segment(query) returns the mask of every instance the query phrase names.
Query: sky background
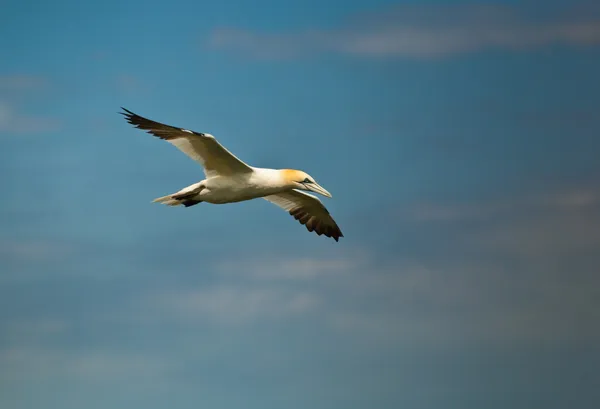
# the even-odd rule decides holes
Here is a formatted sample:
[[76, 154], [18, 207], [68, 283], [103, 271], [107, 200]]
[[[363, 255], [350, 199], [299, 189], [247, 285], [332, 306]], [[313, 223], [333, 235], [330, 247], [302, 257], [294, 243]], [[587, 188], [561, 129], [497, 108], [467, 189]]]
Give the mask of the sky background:
[[[101, 1], [0, 1], [0, 408], [63, 408], [360, 409], [365, 408], [596, 408], [600, 399], [600, 125], [600, 8], [591, 2], [489, 2], [350, 0], [338, 1]], [[129, 126], [117, 112], [121, 106], [157, 121], [214, 134], [228, 149], [253, 166], [304, 169], [334, 195], [323, 200], [346, 236], [338, 242], [309, 233], [285, 212], [263, 200], [220, 206], [204, 204], [186, 209], [161, 206], [149, 202], [204, 178], [199, 166], [171, 146]]]

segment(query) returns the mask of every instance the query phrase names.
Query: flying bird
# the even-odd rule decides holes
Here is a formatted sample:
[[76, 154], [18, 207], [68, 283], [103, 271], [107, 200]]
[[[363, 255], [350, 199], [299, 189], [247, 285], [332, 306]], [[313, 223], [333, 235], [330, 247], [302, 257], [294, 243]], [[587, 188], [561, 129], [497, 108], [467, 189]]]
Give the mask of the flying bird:
[[333, 238], [336, 242], [344, 235], [326, 208], [316, 196], [302, 192], [309, 191], [328, 197], [332, 197], [330, 193], [318, 184], [312, 176], [300, 170], [259, 168], [248, 165], [235, 156], [219, 143], [213, 135], [159, 123], [140, 116], [122, 107], [124, 112], [120, 112], [130, 124], [172, 144], [203, 167], [206, 179], [186, 187], [175, 193], [154, 199], [155, 202], [171, 206], [180, 206], [189, 207], [204, 202], [215, 204], [235, 203], [261, 197], [287, 211], [311, 232]]

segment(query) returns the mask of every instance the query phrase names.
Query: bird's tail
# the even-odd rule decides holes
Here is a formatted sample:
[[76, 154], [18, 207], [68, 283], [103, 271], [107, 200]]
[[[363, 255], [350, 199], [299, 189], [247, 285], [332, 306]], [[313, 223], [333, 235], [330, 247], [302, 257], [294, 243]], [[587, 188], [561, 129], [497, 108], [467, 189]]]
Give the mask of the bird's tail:
[[193, 206], [202, 202], [203, 201], [192, 198], [197, 194], [194, 192], [186, 192], [182, 193], [177, 193], [157, 198], [152, 201], [170, 206], [177, 206], [182, 205], [187, 208], [188, 207]]
[[177, 206], [183, 204], [180, 200], [173, 198], [173, 195], [165, 195], [167, 196], [160, 197], [153, 200], [153, 203], [157, 203], [164, 204], [170, 206]]
[[170, 206], [175, 206], [184, 205], [185, 207], [189, 207], [197, 204], [203, 202], [197, 199], [198, 194], [202, 191], [204, 187], [199, 183], [189, 186], [175, 193], [154, 199], [153, 202], [158, 203], [164, 204]]

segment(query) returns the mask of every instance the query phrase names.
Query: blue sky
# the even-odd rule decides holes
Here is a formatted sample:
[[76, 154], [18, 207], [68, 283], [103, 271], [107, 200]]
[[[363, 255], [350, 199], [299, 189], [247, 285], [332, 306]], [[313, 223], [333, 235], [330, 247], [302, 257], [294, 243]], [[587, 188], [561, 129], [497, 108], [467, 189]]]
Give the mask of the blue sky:
[[[345, 1], [109, 2], [4, 2], [0, 19], [0, 266], [0, 407], [5, 408], [315, 408], [531, 408], [596, 407], [600, 364], [600, 283], [598, 277], [600, 237], [600, 139], [600, 9], [590, 2], [535, 2]], [[161, 207], [149, 201], [204, 178], [199, 167], [171, 146], [131, 127], [117, 113], [120, 106], [159, 121], [213, 134], [233, 152], [253, 166], [302, 168], [334, 195], [324, 201], [346, 236], [338, 242], [311, 234], [281, 210], [263, 200], [223, 206], [203, 204], [187, 209]]]

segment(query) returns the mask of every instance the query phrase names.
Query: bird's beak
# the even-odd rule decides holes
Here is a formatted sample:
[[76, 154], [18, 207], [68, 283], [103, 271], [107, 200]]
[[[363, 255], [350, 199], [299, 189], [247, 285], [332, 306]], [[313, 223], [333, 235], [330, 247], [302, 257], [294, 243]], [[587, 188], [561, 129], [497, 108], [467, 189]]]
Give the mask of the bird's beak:
[[332, 196], [328, 191], [316, 183], [312, 183], [310, 184], [305, 184], [304, 186], [309, 190], [327, 197], [331, 198]]

